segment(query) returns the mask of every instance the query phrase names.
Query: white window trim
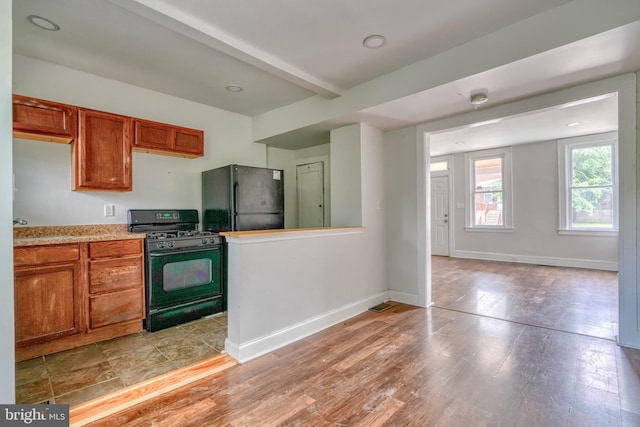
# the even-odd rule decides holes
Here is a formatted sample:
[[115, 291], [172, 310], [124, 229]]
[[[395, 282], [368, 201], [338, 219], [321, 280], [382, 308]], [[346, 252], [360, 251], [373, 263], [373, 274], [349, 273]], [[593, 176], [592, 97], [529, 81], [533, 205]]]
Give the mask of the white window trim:
[[[501, 148], [465, 153], [464, 157], [465, 165], [465, 201], [465, 230], [470, 231], [503, 232], [513, 232], [514, 228], [513, 221], [513, 203], [512, 180], [512, 147], [503, 147]], [[474, 204], [472, 188], [475, 188], [475, 172], [473, 168], [474, 162], [477, 160], [489, 159], [498, 157], [502, 158], [503, 210], [503, 225], [475, 225], [474, 216]]]
[[[618, 141], [618, 132], [609, 132], [606, 133], [563, 139], [558, 140], [559, 206], [559, 227], [558, 234], [563, 235], [596, 236], [617, 236], [619, 227], [618, 219], [619, 213], [619, 200]], [[570, 173], [571, 168], [569, 163], [571, 159], [568, 155], [569, 151], [575, 148], [581, 147], [600, 146], [606, 144], [612, 144], [613, 194], [613, 207], [614, 211], [613, 220], [613, 229], [604, 229], [583, 227], [577, 228], [572, 228], [568, 225], [571, 223], [569, 216], [571, 211], [570, 202], [568, 195], [568, 185], [571, 180]]]

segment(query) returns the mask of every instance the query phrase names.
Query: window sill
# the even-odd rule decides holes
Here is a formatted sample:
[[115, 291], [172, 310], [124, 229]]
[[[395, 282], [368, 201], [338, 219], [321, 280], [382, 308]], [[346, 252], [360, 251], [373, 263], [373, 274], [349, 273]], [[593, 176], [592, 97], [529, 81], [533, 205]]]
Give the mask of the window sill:
[[558, 232], [559, 235], [565, 235], [584, 236], [607, 237], [618, 237], [618, 230], [577, 230], [559, 229]]
[[476, 232], [492, 232], [497, 233], [512, 233], [516, 230], [512, 227], [482, 227], [478, 226], [474, 227], [467, 227], [469, 226], [465, 227], [465, 231]]

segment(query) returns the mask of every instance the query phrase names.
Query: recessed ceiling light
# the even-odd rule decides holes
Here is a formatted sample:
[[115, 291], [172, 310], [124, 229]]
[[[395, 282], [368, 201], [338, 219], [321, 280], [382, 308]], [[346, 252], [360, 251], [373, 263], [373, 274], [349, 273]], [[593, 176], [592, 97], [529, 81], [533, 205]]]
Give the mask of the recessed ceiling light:
[[363, 45], [368, 48], [374, 49], [382, 47], [385, 43], [386, 42], [386, 38], [384, 36], [380, 35], [368, 35], [363, 41]]
[[580, 121], [576, 122], [567, 123], [566, 126], [571, 127], [577, 126], [583, 124], [583, 122], [578, 122]]
[[34, 25], [42, 29], [50, 31], [56, 31], [60, 30], [60, 26], [54, 22], [46, 18], [35, 15], [27, 15], [27, 20]]
[[241, 86], [237, 85], [229, 85], [225, 87], [226, 89], [227, 90], [231, 92], [242, 92], [243, 90], [243, 88]]

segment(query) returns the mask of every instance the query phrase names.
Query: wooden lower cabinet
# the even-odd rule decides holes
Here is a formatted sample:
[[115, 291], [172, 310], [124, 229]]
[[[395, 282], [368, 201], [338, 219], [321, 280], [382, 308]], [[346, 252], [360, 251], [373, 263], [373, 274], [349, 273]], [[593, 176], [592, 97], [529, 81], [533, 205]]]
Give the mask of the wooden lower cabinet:
[[15, 330], [16, 344], [20, 346], [26, 346], [52, 340], [66, 336], [76, 334], [82, 331], [81, 316], [80, 262], [64, 264], [54, 264], [46, 266], [20, 269], [15, 270]]
[[95, 329], [118, 323], [133, 321], [141, 321], [144, 317], [144, 272], [142, 240], [95, 242], [89, 244], [89, 329]]
[[15, 323], [16, 361], [24, 360], [141, 331], [144, 314], [144, 282], [143, 239], [125, 240], [14, 248]]

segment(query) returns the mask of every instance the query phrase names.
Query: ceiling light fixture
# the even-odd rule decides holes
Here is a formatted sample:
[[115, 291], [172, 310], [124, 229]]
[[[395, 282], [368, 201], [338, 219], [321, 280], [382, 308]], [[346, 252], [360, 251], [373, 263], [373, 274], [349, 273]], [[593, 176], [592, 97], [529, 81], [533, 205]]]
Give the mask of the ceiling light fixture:
[[242, 92], [244, 88], [238, 85], [229, 85], [225, 87], [226, 89], [227, 90], [231, 92]]
[[583, 122], [577, 121], [579, 122], [575, 122], [567, 123], [566, 126], [568, 127], [572, 127], [577, 126], [583, 124]]
[[50, 31], [56, 31], [60, 30], [60, 26], [54, 22], [46, 18], [40, 16], [34, 15], [30, 15], [26, 17], [30, 23], [42, 29]]
[[363, 45], [368, 48], [373, 49], [379, 48], [383, 46], [385, 44], [386, 40], [385, 36], [379, 35], [368, 35], [363, 41]]
[[477, 106], [484, 104], [489, 100], [487, 93], [483, 92], [479, 92], [479, 93], [472, 94], [469, 101], [474, 107]]

